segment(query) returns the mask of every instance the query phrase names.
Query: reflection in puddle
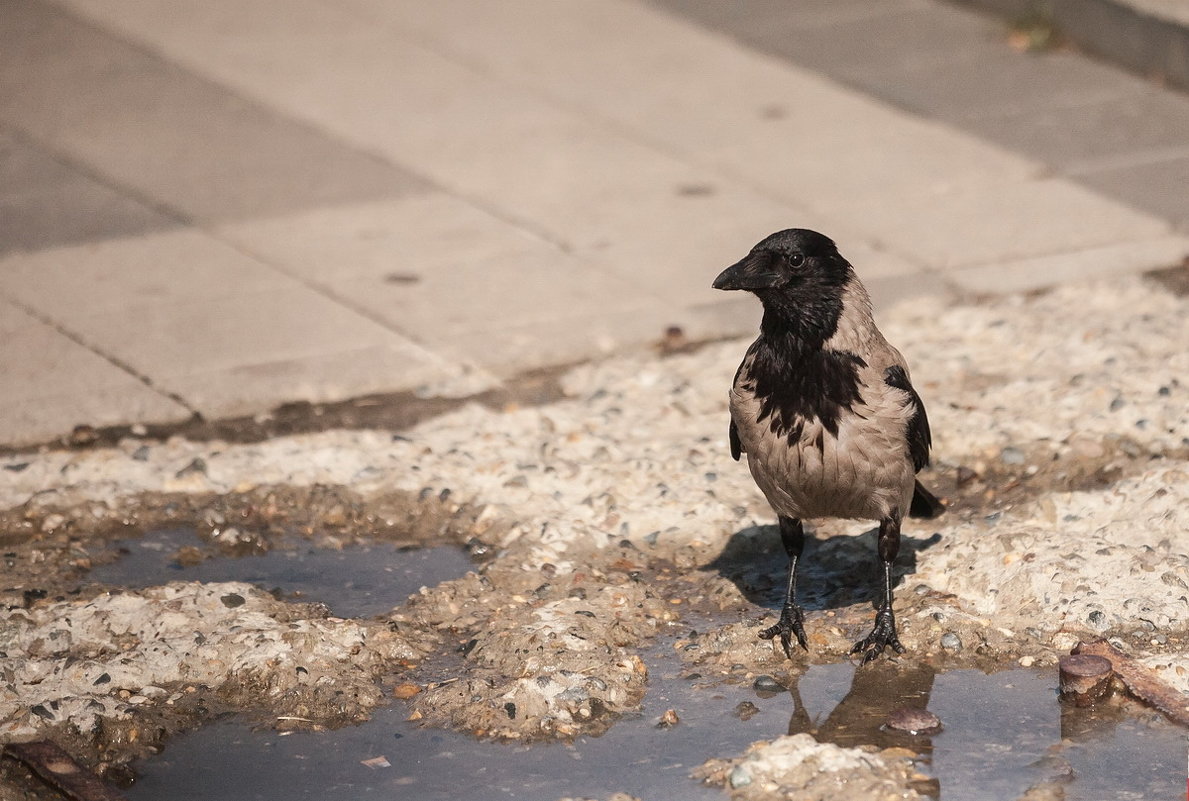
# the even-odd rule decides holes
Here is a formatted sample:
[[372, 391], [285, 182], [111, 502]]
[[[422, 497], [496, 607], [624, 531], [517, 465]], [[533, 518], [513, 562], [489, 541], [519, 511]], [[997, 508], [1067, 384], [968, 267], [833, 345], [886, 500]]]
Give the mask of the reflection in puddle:
[[[171, 740], [161, 756], [135, 766], [142, 778], [127, 793], [132, 800], [161, 798], [236, 801], [252, 799], [440, 799], [553, 801], [567, 795], [603, 798], [617, 790], [652, 801], [722, 799], [725, 794], [687, 778], [691, 770], [710, 757], [738, 755], [753, 741], [804, 731], [839, 744], [907, 745], [929, 755], [921, 768], [932, 775], [944, 801], [1013, 800], [1038, 782], [1061, 780], [1067, 801], [1113, 798], [1174, 798], [1181, 791], [1186, 739], [1183, 731], [1157, 715], [1127, 716], [1117, 712], [1101, 716], [1058, 703], [1055, 674], [1019, 669], [988, 675], [970, 669], [937, 674], [922, 666], [902, 670], [886, 664], [856, 672], [850, 664], [812, 666], [792, 690], [772, 695], [734, 684], [703, 688], [676, 675], [682, 667], [670, 648], [657, 646], [647, 654], [651, 673], [642, 716], [621, 721], [601, 738], [581, 738], [572, 744], [509, 745], [478, 741], [454, 732], [420, 728], [406, 720], [407, 708], [401, 703], [377, 711], [372, 722], [335, 732], [280, 734], [228, 720]], [[944, 731], [927, 739], [881, 729], [888, 711], [907, 704], [927, 706], [944, 721]], [[670, 730], [656, 727], [657, 718], [670, 707], [677, 711], [681, 722]], [[760, 710], [743, 720], [735, 710], [745, 700]], [[361, 762], [383, 756], [389, 767], [368, 767]]]
[[339, 617], [367, 617], [388, 612], [421, 588], [463, 575], [475, 565], [458, 547], [408, 548], [385, 542], [334, 550], [298, 546], [293, 550], [275, 549], [261, 555], [237, 557], [219, 556], [185, 567], [175, 559], [179, 550], [204, 545], [195, 532], [189, 529], [171, 529], [115, 543], [128, 553], [113, 563], [93, 568], [89, 577], [104, 584], [134, 588], [157, 585], [172, 581], [197, 581], [204, 582], [243, 581], [270, 590], [279, 589], [282, 599], [294, 601], [316, 601], [326, 604]]

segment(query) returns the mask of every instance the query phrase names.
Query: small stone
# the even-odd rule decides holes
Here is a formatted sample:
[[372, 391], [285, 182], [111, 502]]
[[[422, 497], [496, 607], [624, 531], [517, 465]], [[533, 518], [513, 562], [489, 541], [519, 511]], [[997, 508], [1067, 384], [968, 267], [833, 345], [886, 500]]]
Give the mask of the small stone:
[[978, 478], [978, 473], [966, 466], [958, 466], [955, 479], [957, 487], [962, 488]]
[[657, 728], [671, 728], [680, 722], [680, 718], [674, 709], [670, 708], [665, 711], [661, 716], [657, 724]]
[[1059, 673], [1061, 694], [1068, 698], [1072, 698], [1077, 706], [1086, 706], [1105, 697], [1111, 689], [1112, 665], [1108, 658], [1091, 654], [1076, 654], [1062, 657], [1059, 661]]
[[728, 781], [732, 789], [736, 789], [750, 785], [752, 782], [752, 778], [749, 772], [741, 765], [737, 765], [731, 771], [729, 775]]
[[1088, 616], [1088, 621], [1092, 627], [1099, 631], [1103, 631], [1110, 627], [1105, 614], [1099, 610], [1093, 610]]
[[93, 444], [99, 439], [99, 435], [96, 429], [92, 425], [77, 425], [72, 431], [68, 438], [68, 445], [75, 447], [85, 447]]
[[756, 677], [753, 683], [753, 689], [759, 693], [768, 693], [775, 694], [783, 692], [787, 689], [770, 675], [763, 674]]
[[1000, 458], [1003, 463], [1013, 465], [1023, 464], [1026, 458], [1024, 453], [1019, 449], [1012, 446], [1009, 446], [1002, 449], [1000, 453]]
[[753, 703], [749, 701], [742, 701], [734, 708], [734, 715], [744, 721], [748, 720], [760, 711], [758, 707]]
[[134, 460], [143, 462], [148, 461], [150, 454], [150, 448], [146, 445], [141, 445], [131, 454], [131, 458]]
[[188, 464], [175, 473], [175, 478], [181, 479], [191, 475], [201, 474], [204, 475], [207, 473], [207, 465], [204, 459], [200, 457], [196, 457]]
[[220, 597], [220, 600], [225, 607], [230, 608], [236, 608], [245, 604], [246, 602], [242, 595], [235, 593], [230, 593]]
[[898, 708], [889, 714], [885, 722], [888, 728], [913, 734], [933, 734], [939, 732], [942, 727], [940, 719], [928, 710], [906, 706]]
[[1035, 661], [1034, 657], [1030, 656], [1023, 656], [1018, 660], [1018, 664], [1023, 667], [1030, 667], [1034, 665]]
[[44, 533], [51, 533], [61, 527], [66, 522], [66, 518], [61, 514], [57, 513], [53, 513], [48, 515], [42, 520], [40, 528]]
[[946, 632], [941, 638], [940, 643], [943, 648], [956, 652], [961, 651], [963, 644], [959, 636], [953, 632]]
[[408, 699], [418, 694], [422, 691], [419, 685], [411, 683], [403, 683], [396, 686], [393, 690], [393, 696], [399, 699]]

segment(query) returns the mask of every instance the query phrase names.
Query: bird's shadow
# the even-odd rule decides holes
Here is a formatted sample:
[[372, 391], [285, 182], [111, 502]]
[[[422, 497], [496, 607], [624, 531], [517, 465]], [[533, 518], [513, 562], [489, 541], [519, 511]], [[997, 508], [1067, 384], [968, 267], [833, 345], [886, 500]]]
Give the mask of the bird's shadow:
[[[877, 526], [857, 535], [850, 534], [816, 537], [807, 526], [805, 547], [798, 566], [797, 601], [806, 611], [835, 609], [866, 601], [875, 604], [881, 596], [882, 575], [876, 547]], [[732, 535], [718, 556], [705, 566], [734, 583], [746, 599], [754, 604], [778, 610], [782, 607], [787, 578], [787, 556], [781, 542], [778, 525], [746, 527]], [[924, 538], [902, 535], [900, 550], [893, 569], [894, 586], [902, 586], [916, 570], [916, 553], [940, 542], [940, 534]]]

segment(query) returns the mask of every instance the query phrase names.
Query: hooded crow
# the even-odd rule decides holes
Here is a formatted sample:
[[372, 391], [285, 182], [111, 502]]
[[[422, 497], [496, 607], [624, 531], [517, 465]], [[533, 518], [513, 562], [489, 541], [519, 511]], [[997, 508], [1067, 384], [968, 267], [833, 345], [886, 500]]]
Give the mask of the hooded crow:
[[830, 238], [811, 230], [790, 229], [770, 235], [713, 281], [714, 289], [751, 291], [764, 306], [759, 336], [747, 350], [729, 393], [731, 454], [737, 461], [744, 452], [753, 478], [778, 516], [781, 538], [789, 560], [788, 586], [779, 622], [759, 635], [768, 640], [778, 635], [786, 655], [791, 656], [791, 637], [807, 650], [802, 610], [795, 602], [796, 571], [805, 541], [802, 519], [832, 517], [879, 521], [878, 550], [883, 569], [883, 587], [872, 632], [852, 648], [867, 664], [889, 647], [902, 654], [893, 611], [892, 566], [899, 549], [901, 516], [933, 517], [943, 506], [914, 477], [929, 461], [931, 435], [924, 405], [910, 382], [906, 361], [876, 328], [867, 291]]

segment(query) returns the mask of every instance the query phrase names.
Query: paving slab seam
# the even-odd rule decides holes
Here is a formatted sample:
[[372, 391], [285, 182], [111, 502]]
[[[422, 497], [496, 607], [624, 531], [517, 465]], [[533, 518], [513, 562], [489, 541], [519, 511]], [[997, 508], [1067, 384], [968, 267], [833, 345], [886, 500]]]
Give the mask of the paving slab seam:
[[[243, 245], [234, 239], [204, 225], [199, 225], [199, 230], [243, 255], [268, 267], [284, 275], [334, 303], [376, 324], [383, 328], [406, 338], [416, 345], [452, 363], [460, 360], [443, 357], [415, 331], [403, 328], [394, 324], [383, 316], [352, 300], [336, 292], [330, 285], [309, 279], [279, 262]], [[466, 366], [480, 372], [486, 372], [481, 365], [471, 363]]]
[[84, 338], [52, 318], [5, 292], [0, 291], [0, 297], [51, 328], [63, 336], [132, 377], [154, 392], [178, 404], [194, 415], [200, 414], [196, 408], [180, 395], [164, 390], [155, 384], [150, 376], [144, 375], [122, 360], [87, 342]]
[[[233, 84], [219, 80], [196, 66], [182, 61], [147, 40], [130, 35], [117, 26], [109, 26], [65, 3], [44, 0], [50, 5], [77, 21], [156, 59], [181, 66], [188, 74], [232, 95], [245, 104], [261, 108], [272, 114], [282, 113], [288, 123], [304, 128], [320, 136], [400, 169], [424, 184], [427, 189], [434, 189], [453, 196], [490, 215], [568, 253], [573, 252], [573, 245], [545, 228], [458, 188], [444, 185], [437, 179], [417, 168], [415, 164], [395, 160], [381, 149], [368, 146], [365, 142], [345, 139], [335, 130], [319, 124], [313, 117], [287, 114], [283, 107], [269, 105], [256, 95], [242, 92]], [[143, 195], [130, 187], [118, 183], [72, 160], [70, 164], [105, 184], [173, 217], [211, 232], [177, 209]], [[389, 26], [390, 30], [412, 43], [428, 48], [427, 43]], [[327, 4], [341, 12], [352, 13], [352, 9]], [[467, 67], [483, 73], [478, 66], [465, 62]], [[45, 144], [37, 141], [38, 146], [44, 148]], [[356, 14], [357, 18], [366, 19], [363, 15]]]
[[0, 133], [8, 136], [15, 140], [44, 154], [63, 167], [75, 172], [112, 191], [129, 198], [181, 226], [193, 225], [193, 221], [188, 214], [157, 199], [133, 186], [127, 184], [95, 168], [92, 164], [68, 154], [48, 141], [34, 138], [25, 128], [7, 119], [0, 119]]
[[1172, 159], [1189, 157], [1189, 145], [1149, 150], [1141, 153], [1125, 153], [1112, 157], [1098, 157], [1092, 161], [1071, 164], [1063, 168], [1062, 174], [1072, 177], [1080, 177], [1104, 171], [1159, 164]]
[[[462, 50], [450, 47], [431, 36], [417, 36], [388, 20], [378, 18], [350, 5], [344, 5], [340, 10], [370, 24], [381, 26], [392, 34], [489, 79], [501, 82], [564, 112], [595, 121], [606, 130], [667, 159], [673, 159], [706, 172], [755, 194], [761, 198], [791, 207], [792, 211], [806, 217], [819, 217], [832, 213], [827, 209], [816, 209], [795, 194], [781, 191], [711, 158], [706, 158], [674, 142], [651, 136], [647, 132], [604, 113], [595, 105], [586, 106], [557, 93], [493, 69], [480, 58], [469, 56]], [[568, 253], [576, 253], [576, 248], [570, 243], [506, 210], [498, 209], [452, 186], [450, 193], [504, 221], [533, 232]], [[865, 243], [874, 251], [891, 255], [910, 263], [921, 273], [930, 273], [933, 268], [912, 251], [902, 252], [875, 237], [865, 236]], [[853, 91], [825, 76], [816, 76], [846, 92]], [[786, 67], [782, 61], [766, 54], [752, 53]], [[402, 162], [399, 166], [416, 174], [415, 167]], [[1037, 163], [1038, 178], [1044, 166]], [[677, 16], [673, 21], [688, 24]]]

